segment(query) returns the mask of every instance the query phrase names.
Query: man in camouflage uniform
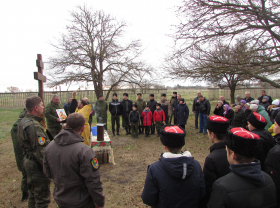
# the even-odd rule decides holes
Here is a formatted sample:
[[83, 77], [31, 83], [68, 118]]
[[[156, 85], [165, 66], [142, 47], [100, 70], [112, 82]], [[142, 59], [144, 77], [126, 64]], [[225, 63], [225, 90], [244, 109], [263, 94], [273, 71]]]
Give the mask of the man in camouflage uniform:
[[107, 103], [104, 99], [104, 96], [103, 95], [99, 95], [99, 97], [97, 101], [96, 100], [95, 109], [97, 121], [98, 123], [98, 118], [101, 117], [103, 121], [103, 123], [105, 123], [104, 129], [105, 128], [107, 131], [107, 113], [108, 107]]
[[45, 208], [49, 206], [50, 200], [50, 179], [46, 178], [43, 172], [43, 160], [44, 150], [47, 145], [50, 141], [48, 137], [47, 131], [41, 122], [43, 120], [40, 116], [43, 114], [44, 108], [43, 103], [40, 97], [36, 96], [33, 96], [26, 99], [27, 114], [21, 121], [18, 126], [18, 135], [20, 146], [23, 152], [24, 157], [23, 161], [23, 165], [25, 169], [27, 176], [28, 192], [29, 190], [28, 207], [31, 208]]
[[175, 117], [174, 113], [175, 115], [175, 110], [172, 108], [174, 101], [177, 101], [177, 92], [173, 92], [173, 95], [170, 100], [171, 112], [169, 124], [173, 123], [172, 122], [173, 116], [174, 118], [174, 126], [175, 124]]
[[18, 169], [22, 174], [21, 189], [22, 193], [22, 197], [21, 201], [23, 201], [27, 199], [28, 198], [28, 194], [27, 177], [26, 172], [23, 167], [22, 162], [23, 164], [23, 152], [21, 148], [20, 147], [19, 141], [17, 135], [17, 129], [18, 125], [23, 118], [24, 118], [26, 113], [26, 109], [25, 109], [20, 113], [19, 118], [13, 125], [12, 129], [11, 130], [11, 134], [13, 145], [15, 157]]
[[45, 114], [45, 116], [47, 120], [47, 127], [49, 131], [52, 135], [54, 137], [57, 135], [62, 128], [61, 121], [57, 114], [56, 110], [59, 109], [63, 109], [64, 107], [60, 104], [59, 99], [60, 98], [56, 95], [54, 95], [52, 101], [46, 105]]
[[140, 118], [139, 134], [144, 134], [143, 118], [142, 115], [143, 110], [145, 109], [146, 103], [142, 98], [142, 94], [140, 93], [137, 94], [138, 97], [137, 101], [134, 103], [137, 104], [137, 111], [139, 112]]

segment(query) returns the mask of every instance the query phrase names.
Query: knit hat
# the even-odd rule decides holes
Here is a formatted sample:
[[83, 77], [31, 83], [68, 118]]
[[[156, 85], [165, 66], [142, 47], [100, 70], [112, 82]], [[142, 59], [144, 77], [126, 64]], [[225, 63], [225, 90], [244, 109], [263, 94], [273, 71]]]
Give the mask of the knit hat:
[[137, 93], [137, 95], [141, 95], [142, 97], [142, 93]]
[[136, 103], [132, 105], [134, 106], [132, 107], [136, 107], [137, 108], [138, 107]]
[[241, 100], [240, 102], [246, 104], [247, 102], [245, 100]]
[[98, 98], [103, 97], [103, 94], [100, 94], [98, 97]]
[[150, 94], [150, 97], [154, 97], [154, 94]]
[[274, 121], [279, 125], [280, 125], [280, 115], [279, 114], [275, 117]]
[[123, 93], [123, 96], [127, 96], [128, 98], [128, 93]]
[[272, 104], [272, 105], [276, 105], [279, 106], [279, 100], [277, 99], [273, 101]]
[[267, 122], [264, 117], [259, 114], [260, 113], [253, 112], [247, 117], [247, 121], [253, 126], [257, 129], [264, 129], [267, 124]]
[[167, 94], [163, 93], [160, 95], [166, 97], [166, 95]]
[[184, 146], [185, 144], [185, 137], [186, 133], [185, 130], [178, 126], [174, 125], [163, 125], [160, 131], [160, 139], [163, 145], [168, 147], [171, 148], [180, 148]]
[[239, 95], [236, 96], [237, 99], [242, 97]]
[[156, 106], [161, 106], [161, 104], [160, 103], [156, 103]]
[[245, 128], [237, 127], [229, 127], [226, 133], [226, 137], [225, 141], [227, 147], [236, 153], [242, 156], [249, 157], [254, 157], [257, 155], [258, 151], [258, 144], [260, 141], [260, 136], [244, 129]]
[[174, 92], [172, 93], [177, 95], [177, 92]]
[[254, 104], [259, 105], [259, 100], [254, 100], [250, 102], [250, 104]]
[[253, 110], [254, 110], [258, 109], [258, 105], [254, 104], [250, 104], [250, 109]]
[[212, 132], [217, 133], [225, 134], [228, 127], [229, 127], [230, 123], [228, 119], [224, 117], [220, 116], [213, 115], [213, 116], [208, 117], [207, 122], [207, 129]]
[[112, 95], [117, 97], [117, 93], [112, 93], [114, 94]]
[[184, 98], [182, 98], [181, 97], [180, 101], [183, 101], [184, 104]]
[[266, 99], [268, 102], [269, 98], [268, 96], [264, 96], [263, 99]]

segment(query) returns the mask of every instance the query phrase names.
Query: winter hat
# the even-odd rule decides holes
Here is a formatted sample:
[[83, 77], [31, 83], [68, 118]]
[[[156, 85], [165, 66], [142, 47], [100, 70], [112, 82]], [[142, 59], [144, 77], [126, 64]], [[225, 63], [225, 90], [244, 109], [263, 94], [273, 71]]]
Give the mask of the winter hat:
[[258, 105], [254, 104], [250, 104], [250, 109], [253, 110], [258, 109]]
[[183, 101], [184, 104], [184, 98], [182, 98], [181, 97], [180, 101]]
[[279, 100], [277, 99], [273, 101], [272, 104], [273, 105], [277, 105], [278, 107], [279, 103]]
[[245, 100], [241, 100], [240, 102], [246, 104], [246, 101]]
[[166, 97], [166, 95], [167, 94], [163, 93], [160, 95]]
[[186, 133], [185, 130], [178, 126], [174, 125], [163, 125], [160, 131], [160, 139], [163, 145], [168, 147], [171, 148], [180, 148], [184, 146], [185, 144], [185, 137]]
[[253, 112], [247, 117], [247, 121], [253, 126], [257, 129], [264, 129], [267, 124], [267, 122], [264, 117], [259, 114], [260, 113]]
[[250, 102], [250, 104], [254, 104], [259, 105], [259, 100], [254, 100]]
[[277, 115], [274, 120], [279, 126], [280, 124], [280, 115]]
[[141, 95], [142, 97], [142, 93], [137, 93], [137, 95]]
[[128, 93], [123, 93], [123, 96], [127, 96], [128, 98]]
[[177, 95], [177, 92], [174, 92], [172, 93]]
[[150, 94], [150, 97], [154, 97], [154, 94]]
[[236, 96], [237, 99], [242, 97], [239, 95]]
[[258, 144], [260, 141], [260, 136], [244, 129], [245, 128], [237, 127], [233, 127], [235, 128], [230, 127], [226, 132], [226, 137], [225, 141], [227, 147], [236, 153], [242, 156], [249, 157], [254, 157], [257, 155], [258, 151]]
[[132, 106], [137, 108], [138, 107], [137, 104], [132, 104], [134, 105]]
[[98, 98], [103, 97], [103, 94], [100, 94], [98, 97]]
[[112, 93], [114, 94], [112, 95], [117, 97], [117, 93]]
[[161, 104], [160, 103], [156, 103], [156, 106], [161, 106]]
[[225, 134], [228, 127], [229, 127], [230, 123], [228, 119], [224, 117], [220, 116], [213, 115], [213, 116], [208, 117], [207, 122], [207, 129], [212, 132], [216, 133], [220, 133]]
[[268, 102], [269, 98], [268, 96], [264, 96], [263, 99], [266, 99]]

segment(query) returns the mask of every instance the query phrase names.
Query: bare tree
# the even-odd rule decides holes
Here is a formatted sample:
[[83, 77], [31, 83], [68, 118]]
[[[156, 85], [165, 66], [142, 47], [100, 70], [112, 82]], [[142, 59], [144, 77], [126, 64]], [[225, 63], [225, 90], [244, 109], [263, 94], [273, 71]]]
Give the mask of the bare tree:
[[242, 40], [237, 42], [234, 46], [230, 46], [219, 43], [211, 48], [202, 50], [201, 51], [199, 47], [191, 52], [195, 51], [195, 53], [182, 54], [175, 59], [173, 57], [166, 60], [167, 65], [165, 67], [167, 71], [173, 78], [178, 79], [193, 79], [197, 81], [207, 81], [221, 88], [227, 87], [230, 89], [231, 103], [234, 103], [235, 97], [235, 91], [238, 85], [244, 85], [244, 80], [252, 79], [251, 75], [244, 72], [244, 68], [251, 71], [255, 74], [259, 69], [259, 67], [253, 67], [250, 65], [246, 65], [243, 63], [252, 63], [257, 55], [258, 57], [256, 50], [253, 54], [247, 46], [248, 41]]
[[14, 93], [17, 92], [21, 92], [19, 88], [18, 87], [10, 86], [11, 87], [7, 87], [8, 92]]
[[[239, 63], [239, 66], [244, 65], [247, 67], [241, 68], [244, 72], [262, 81], [270, 83], [274, 87], [280, 87], [278, 83], [266, 77], [266, 72], [271, 72], [278, 73], [280, 70], [280, 53], [279, 49], [280, 45], [280, 17], [279, 13], [280, 9], [280, 4], [278, 0], [183, 0], [183, 6], [178, 7], [178, 15], [181, 19], [181, 23], [175, 27], [178, 29], [174, 36], [177, 46], [176, 55], [180, 55], [200, 47], [199, 51], [210, 47], [217, 41], [227, 42], [229, 45], [237, 39], [244, 37], [251, 40], [248, 47], [254, 49], [253, 54], [259, 55], [262, 54], [262, 57], [252, 58], [250, 63], [246, 62]], [[259, 71], [255, 72], [248, 69], [248, 64], [252, 67], [258, 67]], [[255, 52], [257, 49], [258, 53]]]
[[56, 56], [50, 58], [49, 61], [50, 66], [49, 75], [52, 76], [52, 80], [48, 85], [51, 87], [65, 83], [78, 82], [93, 82], [96, 96], [103, 94], [103, 86], [105, 79], [109, 80], [111, 86], [108, 93], [121, 83], [125, 82], [130, 83], [135, 83], [141, 86], [141, 78], [151, 75], [151, 68], [143, 62], [139, 60], [141, 44], [139, 40], [134, 40], [127, 44], [123, 41], [124, 29], [127, 25], [124, 21], [119, 22], [114, 18], [109, 15], [104, 14], [104, 12], [100, 11], [93, 12], [90, 8], [78, 6], [75, 11], [71, 12], [72, 19], [70, 24], [66, 26], [67, 33], [61, 35], [57, 42], [51, 45], [57, 50]]

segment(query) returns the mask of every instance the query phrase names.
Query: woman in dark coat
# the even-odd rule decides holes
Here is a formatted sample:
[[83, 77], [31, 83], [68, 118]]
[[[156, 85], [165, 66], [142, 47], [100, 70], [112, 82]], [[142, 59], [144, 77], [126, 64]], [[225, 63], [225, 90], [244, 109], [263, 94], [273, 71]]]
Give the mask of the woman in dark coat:
[[184, 129], [185, 129], [185, 125], [186, 125], [189, 114], [189, 109], [187, 105], [185, 103], [183, 98], [181, 98], [179, 102], [179, 106], [178, 104], [177, 107], [175, 111], [175, 116], [177, 120], [177, 124]]
[[234, 115], [234, 111], [230, 108], [230, 106], [226, 104], [226, 105], [223, 106], [224, 111], [223, 116], [229, 120], [230, 122], [230, 124], [232, 120]]
[[223, 106], [223, 102], [222, 101], [218, 101], [218, 103], [214, 111], [214, 114], [219, 116], [223, 116], [224, 111]]
[[247, 125], [247, 123], [244, 111], [242, 109], [241, 110], [239, 105], [238, 104], [236, 107], [235, 105], [235, 110], [233, 120], [232, 118], [231, 126], [234, 127], [241, 127], [245, 128]]

